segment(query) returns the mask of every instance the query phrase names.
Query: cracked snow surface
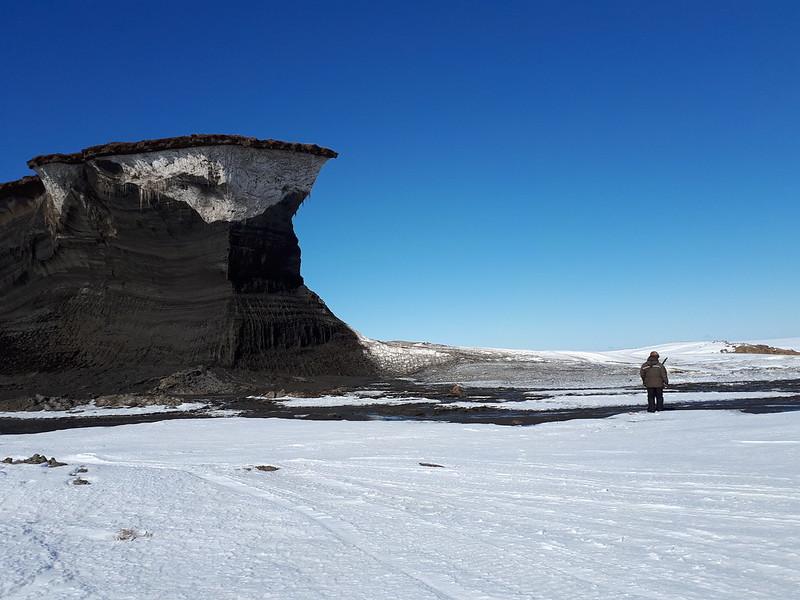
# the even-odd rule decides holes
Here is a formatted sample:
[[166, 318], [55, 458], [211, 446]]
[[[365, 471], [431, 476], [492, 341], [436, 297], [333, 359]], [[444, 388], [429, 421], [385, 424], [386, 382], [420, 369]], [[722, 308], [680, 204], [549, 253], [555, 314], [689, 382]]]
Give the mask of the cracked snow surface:
[[[241, 418], [189, 420], [0, 437], [2, 453], [19, 459], [41, 451], [70, 465], [50, 469], [35, 465], [0, 465], [0, 597], [20, 599], [57, 598], [503, 599], [644, 598], [654, 599], [791, 598], [800, 585], [800, 413], [752, 415], [723, 411], [624, 414], [604, 420], [580, 420], [525, 428], [421, 422], [318, 422]], [[122, 528], [153, 534], [122, 542], [115, 538]], [[71, 486], [73, 470], [82, 465], [90, 485]], [[268, 473], [251, 468], [265, 463], [280, 470]], [[444, 466], [429, 469], [420, 462]]]

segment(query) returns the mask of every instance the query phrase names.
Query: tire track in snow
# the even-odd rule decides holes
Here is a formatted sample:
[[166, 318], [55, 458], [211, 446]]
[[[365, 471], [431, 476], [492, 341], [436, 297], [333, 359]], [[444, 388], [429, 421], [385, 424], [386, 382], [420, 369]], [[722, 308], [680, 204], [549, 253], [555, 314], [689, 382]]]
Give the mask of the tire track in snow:
[[[557, 574], [557, 578], [550, 577], [549, 581], [556, 580], [561, 593], [565, 588], [572, 594], [584, 593], [588, 586], [598, 592], [596, 598], [609, 598], [619, 593], [619, 589], [600, 583], [590, 574], [586, 576], [578, 575], [571, 571], [548, 564], [545, 571]], [[493, 549], [496, 555], [504, 558], [515, 557], [518, 565], [527, 565], [531, 562], [528, 548], [518, 551], [510, 550], [508, 545], [502, 546], [484, 536], [477, 535], [474, 529], [467, 535], [457, 536], [439, 531], [438, 536], [447, 538], [455, 543], [454, 547], [473, 544], [476, 537], [481, 539], [482, 544]], [[286, 490], [278, 492], [273, 490], [267, 491], [224, 476], [218, 476], [237, 485], [247, 487], [260, 493], [258, 495], [277, 496], [288, 499], [278, 504], [291, 509], [297, 507], [296, 501], [308, 503], [306, 498], [300, 494]], [[508, 599], [509, 595], [495, 596], [481, 592], [478, 596], [458, 585], [455, 598], [465, 599], [474, 598], [488, 599], [497, 598]], [[639, 598], [644, 599], [671, 600], [671, 596], [648, 592], [634, 593], [627, 591], [625, 597], [633, 599]], [[347, 527], [358, 532], [356, 525], [340, 517], [334, 517], [318, 509], [315, 513], [340, 523], [346, 523]], [[575, 554], [567, 552], [567, 557], [561, 561], [567, 564], [579, 562], [589, 565], [593, 564], [592, 559], [577, 558]], [[407, 519], [410, 515], [398, 508], [391, 508], [392, 511]], [[416, 519], [432, 526], [437, 525], [415, 514]], [[358, 548], [375, 558], [375, 554], [367, 550], [359, 544], [355, 543]], [[493, 586], [503, 585], [501, 581], [484, 579]], [[548, 587], [542, 578], [537, 582], [544, 588]], [[551, 596], [543, 589], [541, 599]], [[389, 566], [396, 566], [393, 562], [389, 565], [385, 561], [378, 559], [380, 563]], [[529, 598], [527, 594], [520, 596], [510, 590], [517, 597]], [[354, 535], [348, 534], [348, 540], [354, 541]], [[327, 480], [323, 475], [319, 481]], [[473, 560], [479, 558], [470, 554]], [[400, 568], [404, 574], [408, 573]]]
[[[627, 524], [623, 522], [592, 518], [581, 512], [580, 519], [574, 515], [550, 511], [551, 515], [562, 518], [557, 524], [571, 537], [575, 544], [598, 543], [607, 548], [616, 546], [610, 539], [623, 537], [631, 541], [635, 540], [643, 546], [661, 547], [660, 554], [677, 555], [680, 561], [682, 555], [689, 556], [696, 554], [699, 546], [704, 549], [704, 558], [708, 561], [722, 565], [731, 561], [726, 554], [713, 551], [719, 550], [718, 535], [709, 530], [705, 539], [697, 536], [704, 530], [679, 527], [674, 519], [667, 519], [664, 523], [675, 524], [671, 527], [655, 527], [653, 521], [648, 519], [646, 525], [639, 520]], [[387, 485], [377, 486], [373, 483], [366, 485], [357, 478], [350, 476], [341, 476], [338, 480], [312, 473], [314, 485], [325, 483], [339, 489], [349, 485], [357, 490], [376, 493], [382, 497], [381, 503], [386, 510], [393, 494], [382, 489]], [[590, 573], [596, 565], [596, 557], [585, 556], [581, 548], [574, 549], [560, 542], [545, 544], [549, 552], [561, 555], [560, 562], [583, 566]], [[732, 515], [729, 511], [715, 510], [711, 511], [678, 505], [665, 507], [667, 516], [677, 511], [694, 519], [712, 518], [745, 519], [744, 515]], [[775, 574], [791, 577], [792, 570], [773, 561], [777, 558], [770, 556], [771, 562], [761, 562], [751, 555], [750, 567], [758, 567]], [[605, 510], [628, 507], [630, 503], [623, 499], [608, 500], [589, 497], [577, 499], [582, 503], [598, 504]], [[579, 487], [589, 491], [596, 491], [602, 482], [584, 479]], [[675, 570], [661, 567], [659, 577], [663, 582], [676, 576]], [[746, 549], [752, 549], [758, 546], [759, 537], [751, 537], [739, 544]], [[649, 508], [658, 513], [665, 511], [659, 503], [641, 503], [642, 508]], [[720, 592], [719, 584], [709, 589], [703, 581], [693, 580], [695, 587]], [[655, 546], [651, 537], [641, 537], [640, 533], [643, 528], [659, 537]], [[639, 490], [637, 486], [625, 486], [624, 491], [635, 497]], [[486, 545], [493, 545], [489, 538], [476, 532], [471, 532]], [[546, 498], [552, 503], [558, 501], [563, 508], [564, 497], [551, 495]], [[520, 509], [519, 503], [503, 502], [504, 507]], [[509, 557], [508, 547], [496, 547], [499, 551]], [[623, 575], [628, 569], [623, 565], [615, 565]], [[565, 579], [576, 578], [575, 573], [564, 573]], [[586, 529], [587, 521], [601, 528]], [[481, 498], [481, 505], [486, 499], [482, 492], [473, 496]], [[436, 494], [438, 501], [444, 492], [437, 487]], [[395, 508], [394, 511], [408, 518], [408, 514]], [[414, 519], [430, 523], [415, 513]], [[450, 536], [453, 540], [463, 544], [465, 540]], [[725, 588], [732, 594], [738, 590], [734, 587]], [[541, 495], [537, 496], [531, 499], [542, 500]], [[424, 490], [429, 496], [433, 495], [430, 490]], [[663, 597], [649, 594], [645, 597]], [[600, 543], [598, 535], [606, 541]], [[419, 496], [410, 499], [419, 501]], [[785, 518], [782, 524], [789, 525]], [[459, 497], [463, 508], [463, 497]], [[690, 544], [682, 547], [681, 542]]]
[[64, 564], [55, 545], [47, 541], [52, 532], [44, 533], [35, 530], [32, 523], [24, 523], [22, 533], [34, 542], [37, 547], [41, 549], [44, 560], [35, 571], [24, 573], [20, 581], [13, 583], [2, 595], [3, 600], [29, 600], [37, 598], [54, 598], [53, 593], [57, 590], [62, 592], [61, 596], [66, 596], [63, 592], [69, 592], [69, 598], [87, 598], [102, 599], [106, 598], [97, 588], [80, 579], [76, 571]]
[[463, 595], [464, 590], [459, 590], [459, 595], [453, 595], [425, 578], [414, 574], [394, 562], [378, 555], [360, 544], [351, 532], [344, 531], [342, 527], [331, 524], [337, 520], [331, 515], [307, 506], [296, 505], [273, 493], [226, 476], [187, 472], [192, 475], [207, 482], [233, 490], [248, 495], [262, 498], [288, 511], [301, 514], [316, 525], [324, 529], [343, 543], [356, 549], [378, 563], [415, 581], [441, 600], [456, 600], [472, 598], [476, 600], [503, 600], [499, 597]]
[[[174, 470], [229, 489], [252, 496], [262, 497], [287, 510], [300, 514], [326, 530], [345, 544], [355, 548], [386, 567], [416, 581], [440, 598], [476, 598], [487, 599], [499, 597], [485, 594], [476, 596], [474, 591], [467, 590], [457, 584], [446, 586], [411, 574], [395, 561], [388, 561], [357, 542], [358, 527], [340, 516], [335, 516], [298, 503], [309, 504], [308, 499], [300, 494], [286, 490], [268, 491], [227, 476], [200, 474], [193, 470], [167, 463], [123, 461], [96, 459], [95, 463], [142, 468]], [[565, 588], [586, 592], [587, 585], [596, 589], [601, 587], [591, 575], [596, 567], [596, 559], [583, 553], [581, 548], [576, 549], [564, 544], [562, 540], [551, 540], [540, 544], [539, 548], [551, 555], [560, 556], [557, 562], [572, 565], [569, 571], [556, 568], [552, 561], [548, 561], [547, 570], [559, 574], [557, 585], [560, 592]], [[664, 541], [675, 540], [691, 543], [695, 548], [686, 548], [693, 555], [699, 546], [717, 550], [719, 546], [710, 540], [704, 540], [672, 528], [654, 527], [654, 521], [647, 521], [648, 531], [662, 537]], [[640, 522], [629, 523], [617, 522], [617, 532], [631, 540], [636, 540], [644, 545], [652, 545], [652, 539], [637, 536], [637, 526]], [[561, 519], [556, 523], [571, 536], [577, 536], [574, 524], [570, 526], [569, 521], [577, 522], [577, 516], [555, 511], [549, 511]], [[485, 545], [494, 547], [500, 556], [527, 558], [530, 563], [530, 556], [493, 544], [484, 535], [477, 535]], [[437, 488], [434, 492], [427, 488], [425, 493], [441, 504], [442, 497], [462, 498], [463, 490], [449, 494], [445, 488]], [[627, 597], [666, 599], [671, 595], [647, 590], [634, 593], [629, 587], [626, 591]], [[388, 501], [387, 494], [372, 484], [367, 486], [333, 480], [340, 489], [343, 484], [358, 486], [376, 492], [384, 497], [384, 507]], [[551, 503], [563, 502], [564, 497], [553, 494], [543, 496], [539, 494], [526, 499]], [[718, 564], [724, 564], [730, 560], [726, 554], [705, 553], [705, 558]], [[600, 482], [590, 479], [578, 479], [579, 487], [588, 490], [596, 490]], [[675, 571], [660, 566], [658, 579], [667, 580], [678, 575]], [[570, 498], [582, 504], [587, 503], [609, 505], [608, 501], [592, 498]], [[708, 588], [703, 580], [692, 579], [693, 587], [719, 593], [721, 588]], [[777, 569], [785, 572], [787, 568], [758, 562], [751, 559], [751, 566], [770, 567], [773, 572]], [[311, 472], [312, 483], [332, 481], [319, 473]], [[235, 465], [204, 464], [196, 466], [208, 468], [235, 468]], [[463, 545], [465, 539], [440, 532], [436, 533]], [[608, 592], [595, 597], [608, 597], [620, 592], [620, 588], [610, 588]], [[581, 513], [580, 524], [585, 526], [587, 522], [597, 520]], [[470, 496], [492, 493], [482, 488], [471, 491]], [[500, 502], [503, 506], [520, 509], [519, 503]], [[635, 486], [623, 486], [626, 492], [638, 491]], [[509, 499], [515, 496], [495, 493], [494, 501], [499, 496]], [[623, 576], [627, 569], [622, 565], [615, 566]], [[551, 483], [561, 481], [565, 478], [550, 476]], [[629, 504], [623, 501], [609, 504], [624, 507]], [[599, 522], [606, 530], [610, 524], [604, 520]], [[723, 512], [712, 516], [734, 517]], [[395, 508], [396, 512], [408, 518], [408, 514]], [[415, 514], [416, 520], [431, 523]], [[587, 575], [576, 575], [576, 568]], [[586, 541], [575, 537], [573, 542]], [[592, 532], [587, 530], [586, 534], [590, 537]], [[467, 538], [468, 544], [473, 538]], [[730, 588], [732, 594], [736, 589]], [[567, 581], [574, 582], [572, 586]], [[458, 589], [452, 590], [455, 585]]]

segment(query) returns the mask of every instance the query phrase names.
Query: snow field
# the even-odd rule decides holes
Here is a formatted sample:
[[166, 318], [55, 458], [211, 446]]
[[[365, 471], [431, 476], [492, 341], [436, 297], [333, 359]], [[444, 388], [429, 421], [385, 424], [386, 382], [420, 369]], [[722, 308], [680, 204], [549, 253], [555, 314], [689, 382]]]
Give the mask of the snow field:
[[[521, 410], [534, 411], [589, 408], [617, 406], [647, 406], [647, 392], [643, 389], [634, 393], [618, 390], [606, 390], [606, 393], [596, 393], [601, 390], [594, 390], [595, 393], [586, 394], [576, 390], [566, 394], [557, 394], [550, 397], [533, 398], [529, 400], [508, 402], [488, 402], [490, 403], [462, 401], [445, 404], [443, 407], [458, 407], [467, 408], [484, 406], [489, 408], [505, 410]], [[792, 397], [798, 395], [792, 392], [675, 392], [668, 389], [665, 393], [665, 404], [676, 403], [690, 403], [729, 400]], [[530, 392], [525, 394], [535, 396], [544, 394], [539, 392]]]
[[[322, 422], [241, 418], [168, 421], [111, 428], [74, 429], [41, 434], [0, 437], [0, 453], [18, 458], [41, 452], [71, 464], [51, 469], [30, 465], [0, 465], [0, 598], [75, 598], [488, 599], [645, 598], [654, 599], [791, 598], [800, 586], [800, 413], [751, 415], [729, 412], [682, 411], [649, 415], [643, 413], [526, 427], [406, 422]], [[119, 542], [114, 536], [124, 527], [153, 533], [151, 537]], [[85, 464], [90, 486], [71, 486], [70, 471]], [[274, 474], [243, 469], [259, 463], [279, 466]], [[446, 468], [425, 468], [419, 462], [434, 462]]]
[[[416, 376], [419, 369], [429, 368], [428, 376], [440, 369], [451, 374], [453, 383], [489, 386], [542, 386], [542, 375], [556, 367], [596, 367], [609, 370], [604, 376], [602, 371], [596, 373], [598, 384], [603, 378], [612, 377], [616, 385], [620, 384], [619, 376], [623, 369], [631, 368], [632, 382], [639, 379], [637, 369], [646, 359], [650, 351], [657, 350], [662, 359], [667, 359], [670, 372], [683, 382], [708, 382], [792, 379], [800, 377], [800, 356], [745, 354], [734, 353], [734, 344], [722, 341], [676, 342], [639, 348], [607, 351], [550, 351], [442, 346], [426, 347], [420, 344], [393, 342], [380, 342], [361, 337], [361, 341], [368, 353], [390, 370], [397, 365], [400, 372], [410, 373]], [[782, 338], [769, 340], [752, 340], [745, 343], [761, 343], [785, 349], [800, 349], [800, 338]], [[508, 378], [508, 368], [516, 368], [520, 371], [512, 379]], [[466, 364], [472, 367], [466, 371], [459, 369]], [[575, 370], [569, 375], [575, 380]]]
[[[279, 404], [289, 407], [389, 406], [408, 404], [438, 404], [442, 409], [487, 407], [495, 410], [534, 411], [593, 408], [619, 406], [647, 406], [646, 391], [643, 387], [636, 391], [618, 388], [597, 389], [571, 389], [525, 392], [525, 396], [530, 396], [530, 400], [494, 402], [481, 400], [482, 396], [471, 396], [472, 400], [454, 401], [444, 401], [422, 397], [380, 397], [362, 392], [340, 396], [324, 396], [317, 398], [300, 398], [285, 397], [274, 400]], [[764, 391], [756, 392], [676, 392], [668, 389], [665, 393], [665, 403], [689, 403], [731, 400], [783, 398], [797, 396], [795, 392]]]

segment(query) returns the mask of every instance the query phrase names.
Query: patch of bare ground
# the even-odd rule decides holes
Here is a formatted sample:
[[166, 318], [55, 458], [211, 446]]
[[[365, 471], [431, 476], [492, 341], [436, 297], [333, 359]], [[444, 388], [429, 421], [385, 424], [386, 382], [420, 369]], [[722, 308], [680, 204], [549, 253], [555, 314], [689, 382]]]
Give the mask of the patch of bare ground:
[[255, 466], [247, 466], [242, 468], [246, 471], [250, 471], [255, 470], [263, 472], [274, 472], [280, 470], [280, 468], [272, 465], [257, 465]]
[[[787, 355], [793, 355], [800, 356], [800, 351], [775, 347], [763, 344], [749, 344], [743, 343], [741, 344], [733, 344], [734, 348], [732, 353], [751, 354]], [[732, 351], [724, 348], [721, 352], [725, 353], [729, 353]]]
[[279, 467], [278, 467], [271, 465], [259, 465], [255, 466], [256, 470], [264, 472], [273, 472], [279, 470]]

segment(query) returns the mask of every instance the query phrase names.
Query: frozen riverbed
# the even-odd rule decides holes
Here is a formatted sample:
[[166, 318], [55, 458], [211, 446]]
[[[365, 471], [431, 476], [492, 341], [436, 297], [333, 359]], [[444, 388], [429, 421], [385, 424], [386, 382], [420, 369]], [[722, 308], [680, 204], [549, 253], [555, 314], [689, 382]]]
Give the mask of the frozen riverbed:
[[[800, 584], [800, 413], [753, 415], [722, 411], [677, 411], [657, 414], [624, 414], [604, 420], [580, 420], [526, 428], [413, 422], [324, 422], [241, 418], [168, 421], [111, 428], [73, 429], [34, 435], [0, 436], [0, 452], [20, 459], [39, 451], [71, 464], [56, 469], [30, 465], [0, 465], [0, 598], [405, 598], [515, 599], [542, 598], [790, 598]], [[90, 485], [71, 486], [73, 469], [83, 465]], [[143, 536], [126, 542], [115, 539], [124, 528]], [[275, 465], [279, 471], [261, 473], [252, 466]]]

